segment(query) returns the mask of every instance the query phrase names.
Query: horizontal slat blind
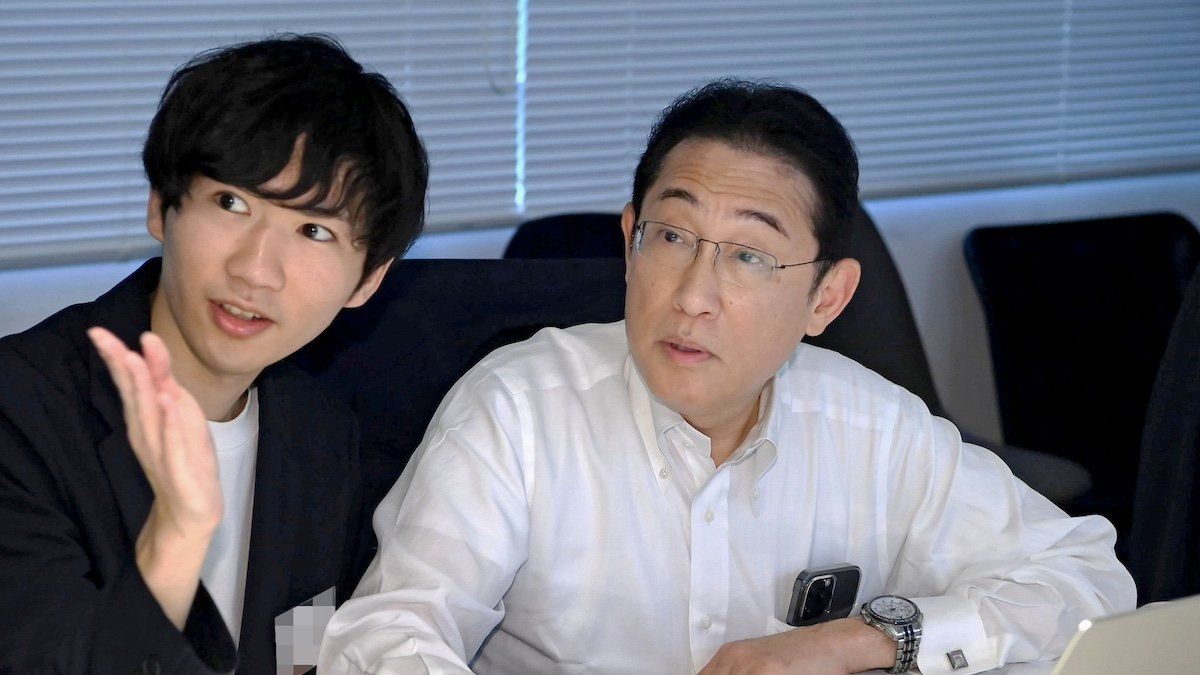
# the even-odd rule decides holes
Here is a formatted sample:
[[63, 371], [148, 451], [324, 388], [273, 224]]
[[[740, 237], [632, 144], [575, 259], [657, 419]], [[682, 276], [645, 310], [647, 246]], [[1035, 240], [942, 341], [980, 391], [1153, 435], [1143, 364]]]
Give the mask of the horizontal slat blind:
[[452, 0], [419, 0], [334, 3], [323, 0], [263, 1], [96, 0], [20, 2], [9, 0], [0, 5], [0, 267], [135, 257], [154, 249], [143, 228], [147, 187], [138, 160], [141, 144], [161, 91], [173, 69], [201, 50], [280, 32], [327, 32], [337, 36], [357, 60], [388, 77], [408, 104], [431, 158], [430, 227], [491, 219], [515, 213], [514, 63], [516, 19], [514, 4]]
[[1071, 7], [1070, 55], [1067, 70], [1065, 173], [1071, 177], [1103, 176], [1115, 173], [1142, 173], [1195, 167], [1200, 161], [1200, 1], [1178, 0], [1142, 3], [1129, 0], [1073, 0]]
[[1200, 166], [1195, 140], [1200, 133], [1196, 102], [1200, 95], [1200, 29], [1195, 1], [1159, 2], [1004, 0], [993, 2], [926, 0], [841, 2], [836, 0], [742, 1], [627, 0], [623, 4], [562, 0], [530, 4], [526, 96], [526, 207], [530, 216], [565, 210], [618, 209], [628, 198], [630, 178], [653, 116], [681, 92], [716, 77], [728, 75], [789, 81], [817, 96], [845, 123], [861, 152], [863, 193], [868, 196], [926, 193]]
[[786, 81], [811, 91], [844, 120], [861, 153], [864, 195], [875, 197], [1200, 168], [1200, 4], [1193, 0], [1012, 0], [655, 0], [378, 0], [340, 3], [286, 0], [10, 0], [0, 4], [0, 266], [140, 256], [153, 248], [143, 231], [145, 187], [137, 155], [158, 95], [172, 69], [200, 50], [277, 31], [332, 32], [358, 59], [388, 76], [408, 101], [432, 159], [429, 229], [454, 229], [566, 211], [619, 209], [628, 196], [630, 178], [654, 115], [679, 93], [723, 74]]

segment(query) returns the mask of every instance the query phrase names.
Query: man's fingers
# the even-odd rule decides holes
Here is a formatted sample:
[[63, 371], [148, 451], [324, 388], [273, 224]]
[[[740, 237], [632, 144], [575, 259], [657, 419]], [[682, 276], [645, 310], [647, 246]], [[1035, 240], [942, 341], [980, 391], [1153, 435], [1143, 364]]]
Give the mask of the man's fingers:
[[181, 455], [186, 456], [187, 449], [181, 427], [178, 406], [175, 397], [165, 392], [159, 392], [157, 396], [158, 405], [162, 412], [163, 422], [160, 430], [162, 447], [164, 452], [164, 459], [168, 465], [174, 465]]
[[125, 366], [123, 360], [123, 354], [128, 351], [122, 342], [107, 330], [97, 327], [88, 330], [88, 335], [105, 363], [123, 401], [125, 396], [130, 390]]
[[130, 425], [127, 429], [133, 449], [139, 452], [147, 452], [156, 457], [161, 449], [160, 437], [162, 426], [162, 411], [157, 401], [158, 392], [154, 382], [150, 382], [150, 372], [146, 365], [145, 360], [135, 352], [127, 352], [125, 356], [125, 365], [132, 383], [132, 406], [126, 405], [126, 424]]
[[144, 357], [146, 361], [152, 381], [161, 388], [161, 383], [171, 377], [170, 364], [170, 357], [167, 349], [161, 338], [153, 333], [147, 332], [141, 335], [141, 343]]
[[174, 404], [177, 424], [187, 446], [187, 451], [195, 458], [215, 456], [206, 418], [203, 410], [192, 394], [178, 384], [172, 377], [163, 383], [163, 392], [170, 397]]
[[188, 459], [189, 449], [187, 448], [176, 399], [165, 392], [160, 392], [157, 396], [157, 403], [162, 414], [163, 422], [160, 429], [160, 441], [162, 449], [162, 465], [166, 482], [173, 487], [170, 498], [176, 517], [182, 516], [184, 520], [177, 520], [175, 524], [184, 525], [190, 515], [189, 487], [196, 479], [188, 474]]
[[193, 449], [198, 452], [203, 451], [207, 455], [214, 455], [207, 421], [203, 409], [191, 394], [176, 384], [182, 394], [177, 399], [185, 433], [187, 433], [189, 439], [194, 439]]
[[207, 424], [202, 412], [191, 396], [181, 389], [182, 397], [166, 392], [158, 393], [158, 401], [163, 414], [161, 441], [163, 448], [163, 464], [177, 490], [173, 500], [178, 506], [185, 519], [213, 525], [220, 520], [221, 508], [217, 462], [210, 438]]
[[88, 333], [106, 365], [117, 389], [122, 402], [122, 410], [130, 442], [136, 451], [140, 451], [142, 439], [137, 407], [135, 388], [127, 357], [135, 354], [126, 348], [123, 342], [107, 330], [100, 328], [91, 328]]
[[95, 326], [90, 328], [86, 331], [89, 338], [99, 349], [101, 345], [105, 344], [110, 340], [115, 340], [116, 338], [111, 332], [104, 328], [99, 326]]

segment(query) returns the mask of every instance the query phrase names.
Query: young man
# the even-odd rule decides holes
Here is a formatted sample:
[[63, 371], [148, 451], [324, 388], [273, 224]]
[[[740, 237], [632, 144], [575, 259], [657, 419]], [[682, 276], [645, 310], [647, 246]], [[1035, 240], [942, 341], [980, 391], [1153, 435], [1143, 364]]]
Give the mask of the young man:
[[[0, 339], [0, 582], [7, 596], [0, 612], [0, 672], [232, 672], [276, 672], [276, 617], [332, 588], [346, 596], [365, 562], [356, 426], [350, 412], [323, 394], [296, 368], [278, 362], [322, 332], [341, 308], [362, 305], [376, 290], [392, 260], [410, 245], [423, 225], [427, 159], [406, 109], [384, 77], [364, 71], [338, 44], [322, 36], [287, 36], [201, 54], [172, 76], [150, 128], [142, 156], [151, 188], [146, 225], [164, 252], [94, 302], [70, 307], [24, 333]], [[292, 651], [283, 648], [279, 665], [292, 672]]]
[[[1134, 607], [1133, 582], [1113, 555], [1114, 529], [1100, 517], [1071, 518], [1022, 483], [993, 454], [962, 442], [952, 424], [930, 415], [920, 399], [838, 354], [801, 343], [833, 322], [856, 291], [860, 265], [845, 256], [844, 234], [857, 202], [857, 161], [846, 131], [815, 100], [791, 88], [721, 81], [684, 97], [666, 111], [650, 134], [623, 217], [628, 281], [625, 322], [548, 331], [484, 358], [448, 395], [412, 461], [373, 519], [381, 548], [352, 600], [343, 605], [327, 628], [320, 661], [322, 673], [415, 672], [556, 673], [845, 673], [877, 668], [965, 673], [1057, 656], [1079, 619]], [[863, 614], [792, 630], [784, 621], [798, 573], [843, 563], [862, 569], [856, 600]]]

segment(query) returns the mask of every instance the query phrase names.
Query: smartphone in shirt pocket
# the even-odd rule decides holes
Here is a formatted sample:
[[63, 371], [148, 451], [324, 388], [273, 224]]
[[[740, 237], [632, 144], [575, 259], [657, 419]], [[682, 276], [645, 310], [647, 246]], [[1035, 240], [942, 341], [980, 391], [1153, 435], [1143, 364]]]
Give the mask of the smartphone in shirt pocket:
[[794, 627], [806, 626], [848, 616], [855, 605], [861, 573], [857, 566], [847, 563], [805, 570], [799, 574], [795, 582], [787, 616], [786, 623]]

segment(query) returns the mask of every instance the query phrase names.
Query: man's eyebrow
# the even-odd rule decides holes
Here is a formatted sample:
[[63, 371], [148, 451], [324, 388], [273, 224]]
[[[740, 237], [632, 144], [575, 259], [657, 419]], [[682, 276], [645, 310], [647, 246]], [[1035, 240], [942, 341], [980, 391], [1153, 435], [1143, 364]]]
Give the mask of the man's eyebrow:
[[288, 207], [309, 217], [335, 219], [349, 222], [349, 213], [345, 207], [322, 207], [318, 205], [294, 207]]
[[683, 200], [692, 206], [699, 207], [699, 201], [689, 192], [681, 188], [665, 188], [659, 195], [658, 199], [662, 200], [674, 198]]
[[762, 211], [751, 209], [738, 209], [735, 213], [738, 217], [755, 220], [759, 221], [771, 227], [785, 236], [785, 238], [790, 238], [776, 217], [771, 214]]
[[338, 208], [307, 207], [299, 210], [309, 216], [312, 216], [338, 218], [344, 215], [345, 210]]
[[[788, 235], [777, 218], [773, 215], [763, 211], [752, 209], [740, 209], [735, 212], [736, 217], [759, 221], [769, 226], [790, 239]], [[685, 189], [669, 187], [663, 190], [659, 195], [658, 200], [674, 198], [682, 200], [694, 207], [699, 207], [699, 200]]]

